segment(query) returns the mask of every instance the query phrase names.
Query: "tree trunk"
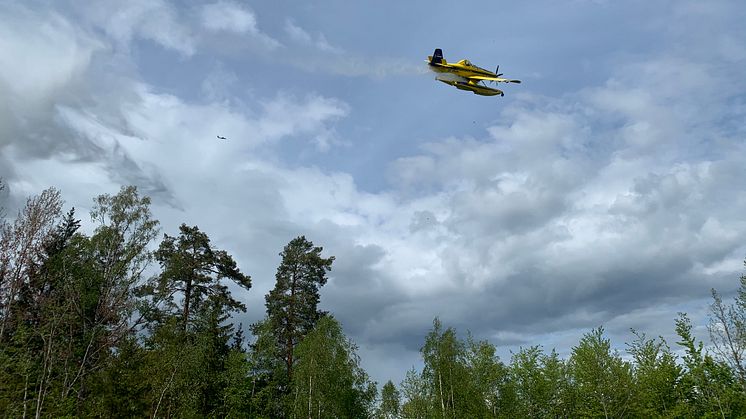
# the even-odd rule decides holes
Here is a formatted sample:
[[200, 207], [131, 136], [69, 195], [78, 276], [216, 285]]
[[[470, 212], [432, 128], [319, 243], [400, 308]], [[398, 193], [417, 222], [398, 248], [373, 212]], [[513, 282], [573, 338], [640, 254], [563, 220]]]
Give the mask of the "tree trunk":
[[445, 412], [445, 406], [444, 401], [442, 381], [440, 372], [438, 372], [438, 376], [439, 388], [442, 416], [444, 418], [446, 417]]
[[185, 280], [186, 284], [184, 296], [185, 302], [184, 300], [183, 317], [184, 324], [183, 329], [185, 333], [187, 332], [188, 320], [190, 307], [190, 303], [192, 288], [192, 282], [190, 278]]
[[290, 279], [290, 298], [288, 310], [288, 317], [286, 325], [286, 358], [288, 381], [292, 381], [293, 350], [293, 334], [295, 318], [295, 298], [296, 286], [297, 266], [293, 272]]
[[310, 374], [309, 376], [309, 381], [308, 400], [308, 419], [311, 419], [312, 398], [312, 378]]

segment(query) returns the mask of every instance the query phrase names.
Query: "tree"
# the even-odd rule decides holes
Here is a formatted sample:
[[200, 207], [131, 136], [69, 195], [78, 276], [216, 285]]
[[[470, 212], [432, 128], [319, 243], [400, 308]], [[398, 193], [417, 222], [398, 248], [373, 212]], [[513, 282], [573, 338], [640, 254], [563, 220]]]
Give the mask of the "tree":
[[612, 352], [610, 340], [603, 337], [603, 328], [599, 327], [584, 335], [578, 345], [574, 347], [570, 360], [570, 367], [572, 378], [577, 386], [578, 408], [578, 415], [609, 418], [624, 417], [632, 414], [629, 409], [632, 398], [632, 377], [630, 365], [622, 359], [616, 352]]
[[51, 188], [44, 191], [38, 196], [29, 199], [12, 224], [8, 223], [3, 219], [0, 223], [0, 342], [5, 341], [7, 329], [14, 316], [13, 310], [22, 288], [27, 285], [31, 277], [42, 263], [44, 256], [44, 245], [55, 226], [56, 221], [61, 213], [62, 201], [59, 191]]
[[401, 407], [400, 405], [401, 401], [401, 396], [395, 385], [389, 380], [382, 386], [380, 409], [379, 407], [378, 417], [382, 419], [395, 419], [399, 418]]
[[222, 413], [226, 417], [231, 418], [250, 417], [251, 400], [250, 364], [247, 359], [247, 354], [240, 348], [234, 346], [231, 349], [225, 361], [225, 369], [222, 375], [222, 379], [225, 387], [222, 394]]
[[572, 416], [573, 405], [568, 399], [568, 379], [565, 366], [554, 351], [547, 356], [537, 345], [527, 348], [522, 348], [513, 356], [510, 368], [510, 377], [516, 393], [516, 404], [514, 408], [513, 415], [524, 417], [563, 417]]
[[468, 396], [470, 407], [468, 412], [470, 417], [496, 417], [500, 408], [500, 399], [507, 379], [506, 368], [496, 355], [496, 347], [487, 341], [477, 341], [469, 334], [467, 338], [465, 360], [469, 379], [467, 383], [461, 384], [467, 387], [469, 391]]
[[149, 355], [151, 373], [148, 378], [152, 385], [150, 415], [203, 416], [223, 416], [230, 412], [234, 416], [241, 407], [237, 394], [243, 394], [237, 387], [243, 370], [248, 371], [248, 364], [240, 347], [232, 348], [231, 343], [238, 336], [229, 320], [231, 312], [246, 311], [245, 305], [233, 297], [224, 281], [229, 280], [247, 291], [251, 286], [251, 278], [240, 271], [235, 261], [226, 251], [214, 249], [208, 236], [199, 229], [181, 224], [179, 237], [165, 236], [154, 256], [162, 268], [162, 273], [138, 289], [139, 294], [148, 299], [149, 304], [144, 306], [145, 316], [149, 321], [150, 334], [145, 340]]
[[192, 312], [201, 308], [200, 306], [209, 300], [220, 305], [223, 312], [238, 311], [246, 311], [245, 305], [232, 297], [226, 285], [220, 282], [226, 278], [247, 291], [251, 286], [251, 277], [240, 272], [234, 260], [226, 251], [213, 249], [208, 236], [199, 230], [197, 226], [191, 227], [181, 224], [179, 238], [165, 235], [155, 256], [162, 268], [162, 272], [155, 281], [140, 290], [141, 295], [151, 295], [154, 303], [165, 305], [157, 311], [159, 316], [173, 316], [180, 315], [180, 322], [184, 331], [188, 330]]
[[714, 414], [718, 417], [737, 417], [742, 415], [746, 409], [743, 391], [735, 375], [728, 365], [715, 359], [706, 352], [702, 342], [697, 342], [693, 335], [691, 322], [686, 314], [680, 313], [676, 321], [676, 331], [681, 340], [677, 343], [685, 349], [684, 362], [685, 370], [681, 380], [681, 392], [686, 404], [679, 407], [680, 416], [701, 417]]
[[634, 362], [634, 377], [636, 393], [635, 399], [639, 405], [640, 414], [647, 417], [662, 416], [671, 416], [679, 404], [679, 383], [682, 373], [682, 369], [676, 362], [676, 358], [662, 337], [657, 340], [648, 338], [642, 333], [632, 330], [633, 335], [637, 338], [631, 343], [627, 343], [627, 352], [633, 356]]
[[312, 330], [323, 313], [317, 309], [320, 297], [319, 290], [327, 281], [327, 273], [330, 269], [335, 257], [325, 258], [321, 257], [322, 247], [316, 247], [302, 235], [290, 241], [280, 254], [282, 260], [276, 274], [276, 285], [266, 297], [267, 320], [284, 363], [288, 382], [292, 382], [292, 374], [294, 363], [294, 350], [304, 337]]
[[368, 376], [360, 366], [360, 361], [356, 353], [357, 347], [345, 336], [339, 323], [330, 315], [326, 315], [317, 322], [315, 327], [296, 348], [297, 362], [293, 376], [292, 412], [294, 417], [321, 418], [360, 418], [369, 416], [376, 393], [375, 384], [369, 381]]
[[0, 221], [0, 355], [0, 366], [2, 373], [0, 377], [0, 393], [9, 397], [0, 397], [0, 411], [5, 411], [12, 415], [40, 414], [43, 403], [43, 395], [48, 387], [50, 362], [53, 357], [51, 349], [51, 338], [57, 330], [54, 321], [48, 316], [55, 311], [48, 309], [48, 303], [53, 300], [51, 287], [46, 285], [42, 279], [45, 264], [54, 254], [50, 244], [56, 240], [59, 232], [55, 225], [61, 213], [62, 200], [58, 191], [51, 188], [29, 199], [12, 224], [5, 221]]
[[433, 327], [426, 337], [425, 343], [421, 350], [424, 363], [423, 378], [428, 384], [429, 396], [434, 404], [433, 409], [434, 417], [463, 417], [467, 413], [469, 402], [469, 389], [463, 384], [468, 384], [468, 375], [465, 364], [465, 351], [464, 344], [457, 338], [455, 330], [451, 328], [443, 330], [439, 318], [434, 318]]
[[715, 353], [735, 372], [742, 387], [746, 390], [746, 276], [740, 276], [740, 284], [734, 304], [726, 305], [715, 289], [711, 290], [713, 301], [710, 307], [710, 321], [708, 325], [708, 329]]
[[285, 366], [281, 349], [277, 344], [277, 340], [273, 333], [272, 325], [265, 319], [252, 325], [251, 330], [256, 339], [250, 344], [249, 359], [250, 379], [251, 383], [250, 393], [249, 414], [253, 417], [262, 418], [281, 417], [285, 416], [288, 409], [285, 405], [285, 392], [290, 386], [287, 380]]
[[406, 374], [405, 378], [400, 385], [405, 402], [402, 406], [401, 413], [401, 417], [407, 419], [423, 419], [431, 417], [431, 405], [428, 399], [428, 391], [427, 384], [421, 375], [412, 367]]
[[[4, 268], [11, 266], [25, 278], [16, 289], [13, 307], [19, 308], [14, 336], [16, 348], [24, 354], [24, 376], [23, 411], [34, 410], [36, 416], [95, 415], [86, 401], [97, 387], [102, 372], [119, 352], [118, 348], [132, 333], [135, 302], [133, 291], [150, 259], [147, 245], [155, 235], [157, 222], [150, 218], [149, 199], [139, 197], [134, 187], [124, 187], [116, 196], [102, 195], [96, 198], [91, 216], [98, 225], [90, 238], [77, 232], [79, 225], [72, 210], [56, 228], [45, 228], [47, 232], [41, 235], [40, 220], [53, 218], [33, 216], [27, 220], [37, 220], [26, 224], [35, 231], [31, 246], [21, 246], [26, 254], [23, 269], [3, 263]], [[57, 192], [42, 196], [47, 208], [59, 208]]]
[[150, 210], [150, 197], [140, 197], [135, 186], [123, 186], [115, 196], [105, 194], [97, 197], [91, 215], [92, 219], [99, 224], [90, 240], [94, 266], [98, 276], [90, 284], [95, 290], [95, 294], [88, 297], [95, 299], [96, 304], [93, 322], [107, 329], [114, 343], [123, 335], [131, 332], [135, 325], [130, 325], [135, 309], [135, 290], [142, 281], [144, 272], [153, 259], [153, 254], [147, 247], [158, 233], [158, 221], [153, 219]]

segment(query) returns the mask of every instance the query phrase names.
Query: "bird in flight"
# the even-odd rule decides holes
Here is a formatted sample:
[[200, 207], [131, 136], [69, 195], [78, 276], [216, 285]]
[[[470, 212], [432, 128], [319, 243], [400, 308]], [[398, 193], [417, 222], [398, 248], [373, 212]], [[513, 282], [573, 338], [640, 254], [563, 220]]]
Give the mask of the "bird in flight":
[[226, 137], [218, 135], [217, 134], [217, 138], [223, 140], [227, 139], [226, 138]]

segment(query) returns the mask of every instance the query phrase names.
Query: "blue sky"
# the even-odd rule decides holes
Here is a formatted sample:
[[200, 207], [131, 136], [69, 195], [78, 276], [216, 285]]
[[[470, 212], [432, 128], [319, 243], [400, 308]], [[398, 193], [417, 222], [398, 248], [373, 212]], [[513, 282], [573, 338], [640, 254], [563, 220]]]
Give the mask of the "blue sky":
[[[28, 196], [54, 185], [84, 219], [93, 197], [132, 183], [151, 196], [164, 233], [173, 234], [181, 222], [199, 226], [253, 278], [254, 286], [244, 297], [250, 310], [240, 318], [246, 325], [264, 315], [263, 297], [272, 286], [281, 248], [301, 233], [336, 257], [332, 278], [322, 292], [322, 306], [334, 313], [359, 347], [365, 368], [377, 381], [399, 380], [418, 359], [417, 351], [433, 317], [498, 345], [505, 362], [516, 347], [542, 343], [566, 353], [584, 331], [603, 324], [621, 350], [631, 328], [671, 338], [676, 311], [688, 311], [704, 327], [710, 288], [733, 292], [746, 256], [746, 80], [746, 8], [741, 1], [708, 1], [351, 2], [342, 0], [310, 2], [167, 2], [0, 2], [0, 175], [8, 185], [1, 203], [13, 212]], [[480, 97], [436, 82], [423, 61], [438, 46], [449, 61], [466, 58], [483, 67], [495, 68], [524, 83], [504, 86], [505, 97]]]

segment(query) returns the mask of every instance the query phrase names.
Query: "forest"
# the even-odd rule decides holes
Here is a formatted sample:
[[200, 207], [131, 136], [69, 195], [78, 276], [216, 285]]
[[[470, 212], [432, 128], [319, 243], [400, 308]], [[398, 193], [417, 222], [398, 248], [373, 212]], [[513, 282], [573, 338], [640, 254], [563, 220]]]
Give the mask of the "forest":
[[66, 209], [60, 191], [51, 188], [29, 198], [18, 214], [1, 213], [0, 223], [0, 416], [9, 418], [54, 417], [397, 418], [657, 418], [745, 417], [746, 413], [746, 277], [742, 276], [734, 302], [727, 302], [713, 289], [707, 341], [696, 339], [692, 322], [684, 312], [675, 321], [676, 343], [633, 330], [622, 352], [605, 336], [603, 326], [587, 331], [565, 359], [540, 345], [521, 348], [508, 359], [499, 359], [495, 345], [445, 325], [436, 317], [421, 346], [422, 369], [411, 368], [402, 382], [374, 383], [362, 367], [355, 343], [345, 335], [343, 325], [330, 313], [319, 310], [320, 295], [336, 260], [303, 235], [293, 239], [281, 250], [274, 288], [265, 296], [265, 317], [245, 329], [232, 318], [247, 307], [231, 290], [251, 291], [252, 280], [227, 251], [216, 248], [205, 231], [185, 223], [175, 232], [161, 232], [150, 210], [150, 199], [128, 185], [115, 194], [95, 197], [90, 214], [94, 229], [86, 234], [74, 209]]

